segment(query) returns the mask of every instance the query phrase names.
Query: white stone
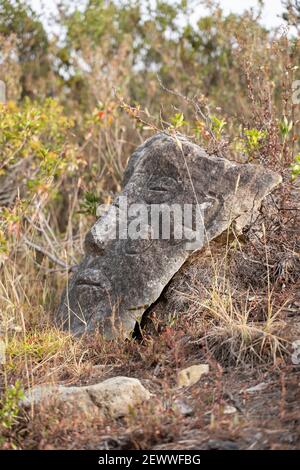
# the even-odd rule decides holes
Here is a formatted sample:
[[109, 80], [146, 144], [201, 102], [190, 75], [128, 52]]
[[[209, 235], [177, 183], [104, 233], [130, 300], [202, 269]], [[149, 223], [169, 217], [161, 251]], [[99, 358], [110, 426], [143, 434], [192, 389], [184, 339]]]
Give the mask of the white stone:
[[246, 392], [251, 394], [265, 390], [268, 386], [268, 384], [264, 382], [262, 382], [254, 386], [247, 389], [246, 388]]
[[229, 415], [234, 414], [238, 411], [237, 410], [234, 406], [229, 405], [225, 405], [223, 412], [224, 414]]
[[198, 365], [193, 365], [180, 371], [178, 374], [177, 379], [177, 385], [180, 387], [187, 387], [193, 385], [198, 382], [202, 375], [207, 374], [209, 371], [209, 365], [207, 364], [196, 364]]

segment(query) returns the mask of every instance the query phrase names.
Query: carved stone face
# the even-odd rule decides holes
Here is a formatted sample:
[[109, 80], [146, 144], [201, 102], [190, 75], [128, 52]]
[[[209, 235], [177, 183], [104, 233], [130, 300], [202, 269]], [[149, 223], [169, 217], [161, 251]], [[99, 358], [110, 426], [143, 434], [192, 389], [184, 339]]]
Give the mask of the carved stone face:
[[192, 220], [181, 219], [187, 235], [180, 238], [174, 235], [177, 222], [170, 214], [170, 237], [159, 228], [157, 233], [150, 215], [160, 205], [181, 207], [184, 213], [184, 205], [191, 205], [201, 216], [202, 226], [196, 226], [196, 231], [203, 234], [197, 240], [199, 249], [228, 228], [233, 221], [245, 225], [262, 200], [280, 181], [280, 177], [265, 169], [251, 165], [238, 165], [221, 158], [208, 156], [203, 149], [183, 138], [177, 139], [165, 134], [158, 134], [148, 140], [133, 153], [124, 176], [123, 190], [106, 212], [94, 225], [86, 236], [84, 257], [63, 296], [57, 319], [76, 334], [99, 329], [108, 338], [130, 334], [146, 309], [158, 298], [164, 288], [186, 260], [191, 253], [187, 240], [196, 232]]

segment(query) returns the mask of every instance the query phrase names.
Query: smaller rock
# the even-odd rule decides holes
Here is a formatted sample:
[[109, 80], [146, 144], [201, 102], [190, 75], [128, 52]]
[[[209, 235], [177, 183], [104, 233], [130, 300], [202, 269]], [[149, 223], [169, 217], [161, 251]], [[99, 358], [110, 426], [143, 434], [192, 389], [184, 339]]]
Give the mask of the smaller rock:
[[265, 390], [268, 386], [270, 384], [263, 382], [261, 383], [260, 383], [255, 386], [249, 388], [245, 390], [248, 393], [253, 394], [257, 392], [259, 392]]
[[223, 414], [228, 415], [234, 414], [238, 411], [237, 410], [234, 406], [229, 405], [225, 405], [223, 412]]
[[209, 365], [207, 364], [197, 364], [184, 369], [179, 372], [177, 378], [177, 385], [180, 387], [186, 387], [191, 386], [198, 382], [202, 375], [207, 374], [209, 371]]
[[21, 401], [21, 405], [28, 408], [32, 406], [41, 406], [52, 402], [59, 405], [62, 404], [67, 406], [71, 412], [79, 410], [88, 415], [95, 415], [108, 416], [116, 418], [123, 416], [127, 414], [138, 405], [150, 398], [151, 394], [141, 383], [138, 379], [125, 377], [114, 377], [97, 384], [83, 387], [66, 387], [59, 385], [48, 385], [35, 387], [27, 392], [24, 399]]
[[178, 400], [175, 400], [175, 406], [181, 415], [186, 416], [190, 416], [193, 414], [194, 410], [187, 402], [180, 399], [176, 399]]
[[147, 400], [151, 397], [150, 392], [143, 386], [139, 380], [135, 378], [119, 377], [115, 377], [98, 384], [87, 387], [87, 391], [94, 404], [106, 415], [117, 417], [125, 416], [127, 414], [138, 405]]

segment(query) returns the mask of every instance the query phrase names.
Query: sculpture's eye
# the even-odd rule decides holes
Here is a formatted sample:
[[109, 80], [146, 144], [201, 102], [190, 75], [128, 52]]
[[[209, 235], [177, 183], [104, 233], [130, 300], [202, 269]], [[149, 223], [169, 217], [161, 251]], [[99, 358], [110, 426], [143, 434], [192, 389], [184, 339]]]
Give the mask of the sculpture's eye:
[[152, 176], [150, 180], [148, 181], [146, 190], [144, 194], [144, 198], [146, 202], [151, 204], [168, 202], [174, 199], [174, 196], [180, 192], [180, 183], [175, 178], [167, 176], [160, 176], [158, 177]]
[[148, 190], [152, 191], [163, 192], [167, 192], [176, 190], [178, 188], [178, 184], [177, 180], [171, 177], [165, 176], [157, 179], [154, 177], [152, 177], [148, 184]]
[[149, 239], [151, 240], [127, 240], [124, 244], [124, 253], [128, 255], [140, 255], [144, 253], [150, 248], [153, 243], [153, 240]]

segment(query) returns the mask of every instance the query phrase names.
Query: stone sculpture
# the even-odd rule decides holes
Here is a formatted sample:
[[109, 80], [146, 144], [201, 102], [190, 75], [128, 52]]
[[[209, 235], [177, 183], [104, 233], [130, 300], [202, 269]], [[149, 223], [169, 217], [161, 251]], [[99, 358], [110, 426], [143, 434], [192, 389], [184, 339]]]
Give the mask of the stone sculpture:
[[[265, 168], [250, 164], [240, 164], [215, 156], [210, 156], [201, 148], [184, 137], [160, 133], [150, 138], [134, 152], [130, 159], [124, 176], [123, 190], [87, 234], [85, 244], [85, 255], [76, 272], [66, 288], [57, 316], [58, 322], [75, 334], [98, 329], [108, 338], [129, 335], [147, 308], [158, 299], [162, 291], [193, 251], [202, 247], [231, 227], [238, 231], [251, 221], [260, 206], [262, 199], [280, 183], [282, 177]], [[170, 212], [169, 222], [164, 219], [162, 224], [170, 225], [170, 234], [165, 230], [152, 223], [152, 215], [163, 214], [163, 209], [169, 210], [170, 206], [179, 208], [192, 207], [192, 217], [182, 217], [181, 222]], [[150, 217], [145, 223], [145, 214]]]

